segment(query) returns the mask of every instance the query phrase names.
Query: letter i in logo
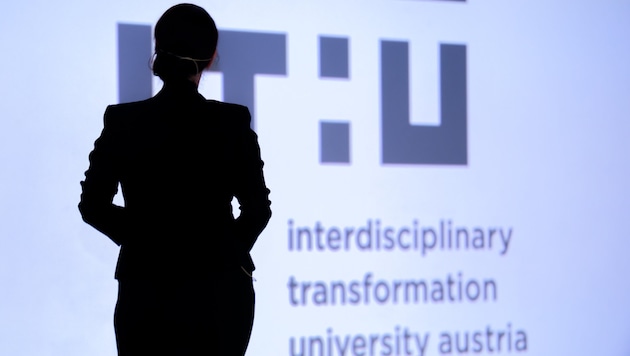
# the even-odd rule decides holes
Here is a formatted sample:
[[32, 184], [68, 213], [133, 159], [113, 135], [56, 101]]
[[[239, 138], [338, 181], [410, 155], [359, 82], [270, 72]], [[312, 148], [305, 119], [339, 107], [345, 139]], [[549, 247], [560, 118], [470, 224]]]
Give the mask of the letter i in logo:
[[143, 100], [152, 97], [152, 75], [148, 62], [151, 57], [152, 51], [152, 33], [150, 25], [129, 24], [119, 23], [117, 27], [118, 45], [118, 80], [119, 102], [122, 103]]

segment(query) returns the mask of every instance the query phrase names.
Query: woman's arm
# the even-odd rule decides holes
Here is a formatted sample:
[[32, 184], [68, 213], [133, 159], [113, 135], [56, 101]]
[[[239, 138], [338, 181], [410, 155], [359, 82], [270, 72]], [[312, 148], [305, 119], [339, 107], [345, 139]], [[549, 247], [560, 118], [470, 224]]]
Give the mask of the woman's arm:
[[269, 197], [270, 190], [266, 186], [263, 171], [263, 162], [261, 158], [260, 150], [256, 133], [250, 127], [251, 115], [246, 107], [238, 107], [243, 109], [238, 116], [247, 118], [239, 122], [244, 127], [238, 127], [242, 133], [240, 145], [241, 151], [238, 174], [235, 195], [239, 202], [241, 214], [236, 220], [235, 228], [237, 237], [241, 239], [239, 242], [248, 253], [251, 250], [258, 237], [266, 226], [271, 216], [270, 202]]
[[85, 173], [85, 180], [81, 182], [82, 192], [78, 207], [84, 221], [92, 226], [107, 236], [118, 245], [124, 244], [128, 222], [125, 208], [113, 204], [113, 198], [117, 192], [120, 179], [118, 152], [117, 145], [120, 141], [120, 131], [117, 127], [115, 119], [114, 107], [110, 106], [106, 110], [104, 116], [104, 128], [100, 136], [95, 142], [94, 148], [89, 157], [90, 164], [88, 169]]

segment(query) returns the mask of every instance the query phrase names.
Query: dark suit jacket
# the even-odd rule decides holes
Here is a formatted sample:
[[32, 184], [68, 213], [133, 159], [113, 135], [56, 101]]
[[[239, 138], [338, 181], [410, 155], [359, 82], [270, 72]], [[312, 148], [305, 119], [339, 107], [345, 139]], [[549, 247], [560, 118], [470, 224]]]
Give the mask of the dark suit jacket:
[[[269, 193], [264, 180], [257, 136], [250, 128], [250, 114], [245, 106], [205, 100], [198, 92], [193, 82], [167, 83], [157, 95], [145, 101], [109, 106], [104, 114], [104, 128], [89, 157], [90, 165], [83, 182], [79, 209], [85, 221], [100, 231], [121, 247], [115, 278], [197, 278], [223, 268], [236, 268], [240, 265], [251, 271], [254, 267], [249, 252], [271, 216]], [[115, 206], [112, 202], [120, 182], [125, 203], [124, 207]], [[232, 216], [232, 197], [238, 198], [241, 212], [237, 220]]]

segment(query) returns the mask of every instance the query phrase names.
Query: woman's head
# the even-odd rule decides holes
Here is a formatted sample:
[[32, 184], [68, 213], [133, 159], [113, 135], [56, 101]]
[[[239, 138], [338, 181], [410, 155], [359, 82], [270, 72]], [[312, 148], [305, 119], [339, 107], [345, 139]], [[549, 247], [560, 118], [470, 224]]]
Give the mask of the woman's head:
[[209, 66], [215, 54], [218, 38], [218, 32], [214, 20], [203, 8], [192, 4], [178, 4], [168, 9], [157, 22], [154, 33], [155, 39], [155, 58], [153, 64], [153, 73], [165, 81], [190, 78]]

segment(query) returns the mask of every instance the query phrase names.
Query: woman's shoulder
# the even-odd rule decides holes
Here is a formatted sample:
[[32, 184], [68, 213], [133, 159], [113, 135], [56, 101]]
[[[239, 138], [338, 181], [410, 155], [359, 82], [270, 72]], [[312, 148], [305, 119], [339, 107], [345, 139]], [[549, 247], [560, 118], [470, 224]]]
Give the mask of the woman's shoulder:
[[243, 105], [215, 100], [206, 100], [206, 103], [212, 107], [214, 107], [223, 111], [231, 112], [249, 115], [249, 111], [247, 107]]
[[[138, 125], [146, 123], [143, 118], [150, 120], [156, 117], [173, 115], [171, 107], [161, 105], [160, 101], [153, 98], [146, 99], [148, 100], [108, 105], [105, 111], [105, 120], [106, 124], [118, 126]], [[200, 111], [196, 110], [196, 114], [206, 118], [211, 117], [215, 120], [219, 120], [223, 124], [238, 130], [245, 130], [250, 128], [251, 116], [248, 108], [243, 105], [213, 100], [205, 100], [205, 109]]]
[[207, 100], [206, 102], [209, 107], [214, 111], [218, 111], [221, 117], [226, 121], [234, 124], [237, 126], [245, 126], [249, 128], [251, 119], [251, 116], [249, 110], [246, 106], [238, 104], [230, 103], [214, 100]]
[[111, 104], [106, 107], [104, 114], [104, 125], [113, 130], [120, 130], [127, 131], [131, 130], [135, 127], [141, 127], [146, 126], [147, 122], [150, 118], [155, 117], [160, 111], [155, 104], [153, 98], [145, 100], [125, 103]]
[[110, 113], [117, 114], [121, 115], [129, 112], [133, 112], [139, 110], [145, 110], [153, 104], [155, 98], [150, 98], [144, 100], [124, 103], [112, 104], [108, 105], [106, 109], [106, 113]]

